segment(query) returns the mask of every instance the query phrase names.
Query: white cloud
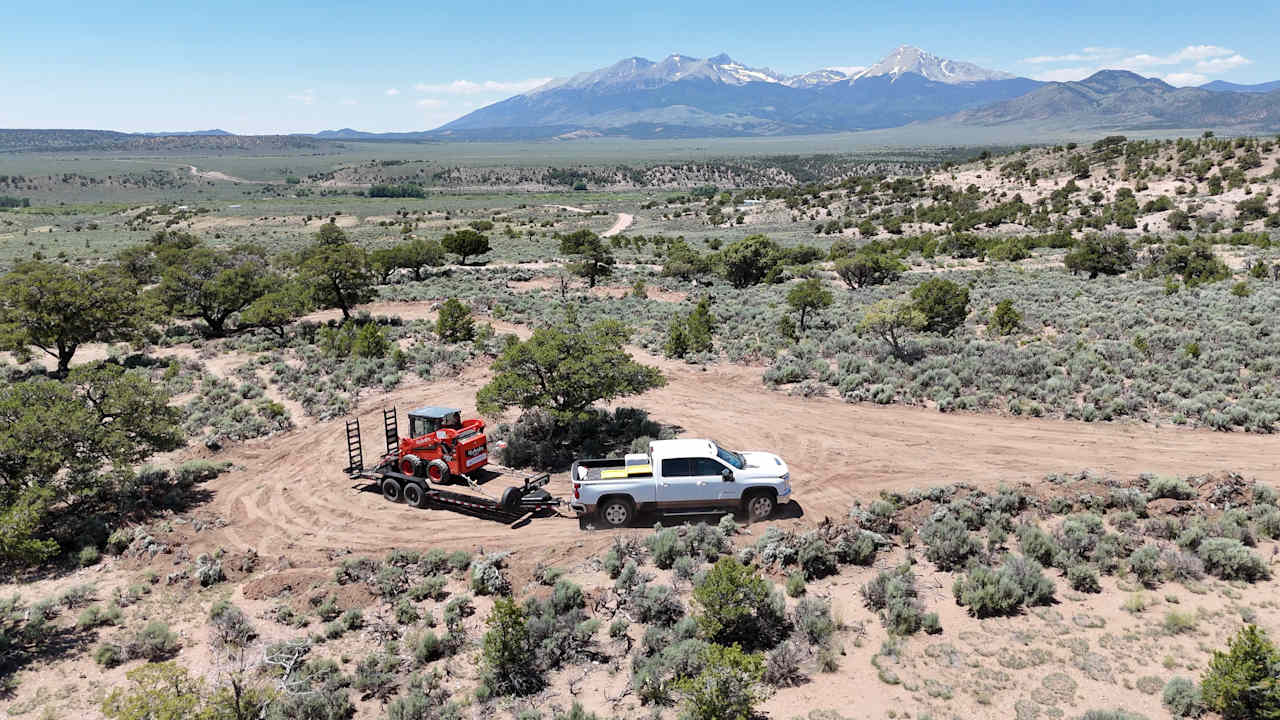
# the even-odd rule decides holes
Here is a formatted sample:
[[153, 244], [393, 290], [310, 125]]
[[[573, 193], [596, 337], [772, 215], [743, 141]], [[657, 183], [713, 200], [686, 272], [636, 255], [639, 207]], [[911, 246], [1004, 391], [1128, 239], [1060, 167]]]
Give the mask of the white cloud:
[[353, 106], [357, 104], [356, 100], [347, 98], [349, 99], [344, 99], [340, 101], [340, 104], [346, 106]]
[[1033, 74], [1032, 79], [1050, 82], [1064, 82], [1081, 80], [1096, 72], [1102, 68], [1095, 66], [1079, 66], [1055, 69]]
[[1069, 62], [1077, 62], [1092, 59], [1090, 55], [1075, 53], [1055, 56], [1036, 56], [1022, 59], [1021, 62], [1032, 64], [1039, 64]]
[[1163, 79], [1170, 84], [1179, 87], [1198, 86], [1208, 82], [1208, 77], [1199, 73], [1189, 72], [1176, 72], [1165, 75]]
[[390, 88], [386, 90], [385, 89], [384, 94], [388, 96], [395, 96], [400, 94], [400, 90], [396, 88]]
[[439, 84], [419, 83], [414, 88], [420, 92], [431, 94], [466, 95], [509, 93], [518, 93], [530, 90], [549, 82], [551, 78], [532, 78], [527, 80], [517, 81], [493, 81], [475, 82], [467, 80], [458, 80], [448, 83]]
[[[1024, 58], [1021, 62], [1032, 65], [1049, 66], [1071, 63], [1071, 66], [1043, 69], [1030, 75], [1035, 79], [1046, 81], [1065, 81], [1080, 80], [1102, 69], [1122, 69], [1160, 77], [1175, 85], [1203, 84], [1209, 75], [1220, 74], [1252, 63], [1252, 61], [1231, 49], [1211, 44], [1187, 45], [1169, 54], [1154, 53], [1098, 47], [1086, 47], [1079, 51], [1056, 55], [1046, 55]], [[1155, 68], [1168, 68], [1162, 73], [1151, 73]]]
[[1238, 54], [1235, 54], [1228, 57], [1223, 57], [1200, 61], [1195, 64], [1195, 70], [1204, 73], [1214, 74], [1221, 73], [1240, 67], [1251, 64], [1252, 61]]
[[447, 104], [447, 102], [443, 100], [435, 98], [424, 98], [417, 101], [416, 106], [424, 108], [434, 108], [441, 107]]
[[311, 105], [315, 103], [316, 97], [314, 89], [307, 89], [297, 93], [286, 96], [289, 100], [307, 105]]

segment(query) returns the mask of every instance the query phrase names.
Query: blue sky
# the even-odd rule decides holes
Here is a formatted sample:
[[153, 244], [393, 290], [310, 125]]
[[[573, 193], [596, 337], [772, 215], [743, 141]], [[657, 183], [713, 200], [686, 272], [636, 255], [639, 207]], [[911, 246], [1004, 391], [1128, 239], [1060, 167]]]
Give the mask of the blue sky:
[[225, 0], [215, 4], [140, 2], [25, 3], [20, 12], [5, 12], [0, 31], [0, 127], [80, 127], [140, 131], [222, 128], [235, 132], [303, 132], [346, 127], [379, 131], [428, 129], [551, 78], [600, 67], [634, 55], [658, 59], [674, 52], [703, 57], [724, 51], [746, 64], [795, 74], [824, 66], [868, 66], [900, 44], [914, 44], [938, 55], [1041, 79], [1075, 80], [1101, 68], [1125, 68], [1183, 85], [1218, 79], [1249, 83], [1280, 79], [1280, 48], [1273, 36], [1280, 23], [1280, 2], [1047, 2], [999, 3], [907, 2], [874, 4], [819, 2], [593, 2], [387, 1], [375, 4]]

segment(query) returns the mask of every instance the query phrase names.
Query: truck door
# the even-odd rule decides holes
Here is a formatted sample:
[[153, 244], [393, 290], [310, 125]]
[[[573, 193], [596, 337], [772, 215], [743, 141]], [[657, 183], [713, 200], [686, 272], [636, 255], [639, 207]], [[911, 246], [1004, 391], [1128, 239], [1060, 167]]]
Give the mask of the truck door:
[[696, 458], [670, 458], [662, 460], [661, 476], [658, 480], [658, 504], [661, 509], [678, 510], [706, 506], [708, 497], [714, 498], [714, 488], [709, 488], [706, 478], [693, 475]]
[[703, 496], [707, 505], [719, 505], [736, 507], [741, 497], [742, 486], [735, 481], [725, 481], [723, 475], [724, 470], [733, 470], [714, 458], [696, 458], [694, 462], [693, 470], [694, 478], [700, 481], [699, 486], [705, 492]]

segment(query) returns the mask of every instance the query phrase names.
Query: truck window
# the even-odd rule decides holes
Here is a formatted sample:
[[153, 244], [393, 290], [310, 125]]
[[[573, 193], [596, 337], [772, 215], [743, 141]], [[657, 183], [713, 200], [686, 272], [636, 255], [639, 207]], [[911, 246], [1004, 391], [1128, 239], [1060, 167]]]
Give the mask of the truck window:
[[676, 459], [664, 459], [662, 462], [662, 473], [663, 477], [686, 477], [692, 474], [691, 460], [687, 458], [678, 458]]
[[692, 475], [697, 476], [719, 476], [726, 467], [712, 458], [697, 458], [693, 460], [694, 464]]

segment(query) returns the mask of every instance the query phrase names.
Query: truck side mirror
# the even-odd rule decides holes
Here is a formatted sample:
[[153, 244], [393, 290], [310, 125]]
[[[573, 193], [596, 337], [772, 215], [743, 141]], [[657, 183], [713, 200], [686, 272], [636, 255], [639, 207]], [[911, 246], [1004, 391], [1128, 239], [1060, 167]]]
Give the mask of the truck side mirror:
[[728, 482], [732, 482], [734, 479], [734, 475], [732, 471], [727, 468], [723, 470], [721, 474], [723, 481]]

